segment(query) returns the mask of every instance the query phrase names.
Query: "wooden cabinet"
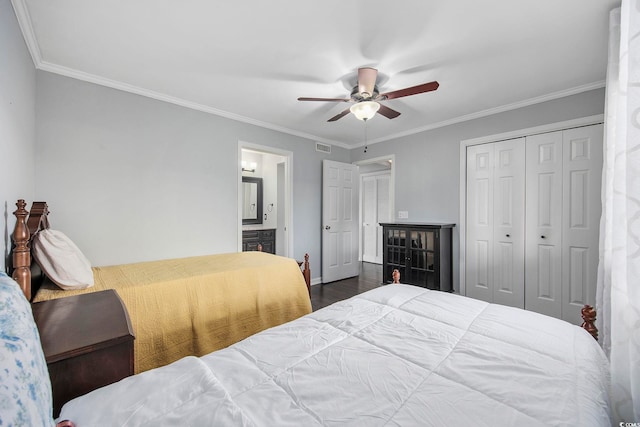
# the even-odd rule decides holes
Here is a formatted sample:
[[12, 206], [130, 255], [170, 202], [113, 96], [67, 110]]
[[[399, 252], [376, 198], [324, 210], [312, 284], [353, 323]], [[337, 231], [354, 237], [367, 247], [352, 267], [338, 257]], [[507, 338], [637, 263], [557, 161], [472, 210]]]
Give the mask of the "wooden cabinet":
[[34, 318], [38, 328], [52, 385], [54, 412], [54, 416], [58, 415], [61, 408], [67, 401], [101, 387], [118, 381], [134, 373], [133, 344], [134, 336], [126, 308], [115, 291], [107, 290], [35, 303], [32, 306]]
[[383, 275], [385, 283], [391, 283], [393, 270], [398, 269], [401, 276], [400, 282], [420, 286], [430, 289], [451, 292], [453, 288], [452, 269], [452, 229], [455, 224], [425, 223], [381, 223], [383, 230]]
[[276, 244], [276, 229], [264, 229], [260, 230], [243, 230], [242, 235], [242, 251], [258, 251], [258, 245], [262, 245], [262, 251], [265, 252], [275, 254]]

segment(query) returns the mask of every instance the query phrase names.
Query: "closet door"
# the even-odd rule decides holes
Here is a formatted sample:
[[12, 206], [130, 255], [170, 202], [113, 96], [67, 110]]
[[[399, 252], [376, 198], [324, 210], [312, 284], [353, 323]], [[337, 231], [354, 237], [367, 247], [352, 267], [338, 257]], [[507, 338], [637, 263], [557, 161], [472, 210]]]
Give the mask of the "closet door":
[[525, 287], [525, 309], [560, 318], [562, 309], [561, 299], [562, 267], [562, 207], [563, 203], [562, 144], [562, 131], [534, 135], [526, 138], [526, 212]]
[[362, 188], [361, 194], [362, 200], [362, 218], [363, 222], [362, 227], [362, 260], [365, 262], [376, 262], [376, 259], [379, 254], [378, 249], [378, 241], [377, 234], [378, 230], [377, 209], [377, 189], [375, 176], [363, 176], [361, 184]]
[[362, 189], [361, 195], [362, 199], [362, 261], [367, 262], [382, 264], [383, 260], [382, 249], [382, 228], [378, 223], [388, 223], [390, 220], [390, 172], [386, 172], [362, 177], [361, 185]]
[[493, 301], [494, 278], [493, 280], [493, 223], [494, 213], [493, 188], [494, 144], [483, 144], [467, 147], [467, 157], [466, 174], [467, 178], [466, 228], [467, 232], [466, 241], [465, 271], [466, 283], [466, 295], [471, 297], [489, 302]]
[[562, 256], [563, 260], [562, 277], [562, 318], [574, 324], [581, 324], [580, 310], [584, 304], [595, 304], [595, 293], [597, 277], [597, 268], [599, 257], [598, 250], [599, 222], [601, 214], [601, 200], [600, 196], [603, 155], [602, 145], [603, 139], [603, 125], [596, 125], [563, 131], [563, 186], [565, 193], [563, 200], [563, 235]]
[[495, 163], [493, 177], [494, 184], [493, 223], [493, 277], [494, 281], [493, 290], [493, 302], [505, 305], [524, 308], [524, 256], [525, 234], [525, 194], [525, 149], [524, 138], [495, 143], [494, 152]]
[[468, 147], [467, 156], [467, 225], [466, 282], [467, 295], [478, 299], [516, 307], [524, 307], [524, 192], [524, 138]]

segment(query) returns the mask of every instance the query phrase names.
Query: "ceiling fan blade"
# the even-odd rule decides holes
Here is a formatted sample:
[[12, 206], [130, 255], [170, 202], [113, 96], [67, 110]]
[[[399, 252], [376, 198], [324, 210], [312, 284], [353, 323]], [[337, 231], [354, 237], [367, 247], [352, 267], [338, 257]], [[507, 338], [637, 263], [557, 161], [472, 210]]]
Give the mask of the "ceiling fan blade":
[[408, 96], [422, 93], [437, 90], [440, 84], [436, 81], [432, 82], [423, 84], [407, 88], [380, 94], [378, 98], [387, 99], [394, 99]]
[[358, 91], [361, 96], [366, 99], [370, 98], [373, 94], [378, 73], [377, 69], [366, 67], [364, 68], [358, 68]]
[[298, 101], [318, 101], [339, 102], [350, 102], [351, 100], [352, 99], [338, 98], [322, 98], [304, 97], [300, 97], [299, 96]]
[[393, 119], [399, 116], [401, 113], [388, 107], [384, 105], [380, 104], [380, 108], [378, 109], [377, 113], [382, 115], [390, 119]]
[[350, 113], [350, 109], [347, 109], [326, 121], [331, 122], [332, 122], [336, 121]]

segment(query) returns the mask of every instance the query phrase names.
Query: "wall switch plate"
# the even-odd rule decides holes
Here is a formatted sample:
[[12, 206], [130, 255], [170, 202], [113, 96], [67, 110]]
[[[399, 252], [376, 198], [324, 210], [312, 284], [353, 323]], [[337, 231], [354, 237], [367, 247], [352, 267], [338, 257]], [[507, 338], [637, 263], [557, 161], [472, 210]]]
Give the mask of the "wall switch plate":
[[408, 216], [408, 211], [398, 211], [398, 218], [401, 219], [408, 219], [409, 215]]

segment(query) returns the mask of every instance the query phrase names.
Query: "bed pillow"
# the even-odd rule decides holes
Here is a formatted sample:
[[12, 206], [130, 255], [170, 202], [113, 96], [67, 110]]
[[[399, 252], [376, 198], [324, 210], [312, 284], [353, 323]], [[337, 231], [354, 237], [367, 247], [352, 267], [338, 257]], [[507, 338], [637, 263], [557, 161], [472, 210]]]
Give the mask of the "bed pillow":
[[0, 425], [5, 426], [53, 426], [51, 383], [39, 335], [30, 306], [18, 284], [4, 273], [0, 271]]
[[32, 240], [32, 251], [34, 258], [48, 278], [58, 286], [64, 290], [81, 289], [93, 286], [94, 282], [93, 273], [90, 262], [83, 254], [77, 246], [61, 231], [49, 229], [45, 229], [36, 233]]

